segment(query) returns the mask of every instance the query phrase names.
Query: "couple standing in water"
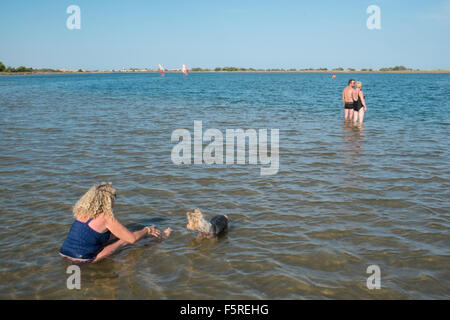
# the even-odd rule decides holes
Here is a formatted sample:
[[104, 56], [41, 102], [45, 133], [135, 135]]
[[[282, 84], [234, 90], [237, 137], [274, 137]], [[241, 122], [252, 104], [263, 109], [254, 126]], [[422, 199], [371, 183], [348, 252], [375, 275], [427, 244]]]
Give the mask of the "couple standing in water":
[[342, 94], [342, 98], [344, 105], [345, 116], [345, 120], [353, 120], [353, 123], [356, 125], [359, 118], [359, 124], [362, 125], [364, 118], [364, 114], [367, 109], [362, 88], [362, 83], [358, 81], [356, 83], [354, 79], [350, 79], [347, 87], [343, 90]]

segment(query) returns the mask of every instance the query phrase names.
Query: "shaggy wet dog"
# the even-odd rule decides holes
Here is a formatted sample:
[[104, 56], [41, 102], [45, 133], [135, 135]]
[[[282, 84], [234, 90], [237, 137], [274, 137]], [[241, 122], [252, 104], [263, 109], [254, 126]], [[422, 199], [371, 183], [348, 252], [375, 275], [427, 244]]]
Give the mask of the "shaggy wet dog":
[[198, 235], [201, 238], [212, 238], [217, 236], [228, 228], [228, 224], [229, 220], [226, 215], [218, 215], [214, 217], [209, 221], [203, 218], [203, 214], [199, 209], [195, 209], [194, 212], [187, 212], [187, 216], [188, 220], [187, 229], [193, 231], [197, 230], [199, 232]]

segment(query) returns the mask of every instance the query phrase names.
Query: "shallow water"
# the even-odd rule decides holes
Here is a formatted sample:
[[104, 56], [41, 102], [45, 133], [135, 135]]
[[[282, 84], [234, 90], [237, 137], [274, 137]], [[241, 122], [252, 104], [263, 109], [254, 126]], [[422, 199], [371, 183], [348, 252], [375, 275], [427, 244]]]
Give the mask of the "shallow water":
[[[162, 299], [281, 299], [408, 298], [431, 299], [450, 298], [450, 197], [449, 124], [450, 74], [366, 74], [340, 75], [334, 80], [327, 74], [191, 74], [187, 77], [169, 73], [163, 78], [158, 74], [107, 74], [8, 76], [0, 78], [0, 299], [103, 299], [107, 298]], [[68, 264], [57, 255], [72, 222], [71, 207], [93, 183], [111, 180], [118, 190], [115, 216], [132, 230], [152, 223], [162, 228], [171, 226], [174, 231], [170, 238], [160, 243], [148, 239], [123, 249], [101, 263], [81, 266], [82, 290], [67, 290], [66, 285]], [[171, 160], [171, 134], [175, 129], [186, 128], [193, 134], [193, 120], [203, 121], [203, 132], [208, 128], [280, 129], [280, 170], [276, 175], [260, 176], [260, 165], [174, 165]], [[231, 221], [229, 232], [217, 239], [199, 241], [186, 227], [186, 211], [197, 207], [210, 217], [216, 214], [227, 214]], [[350, 76], [362, 81], [368, 106], [364, 126], [360, 129], [344, 122], [340, 94]], [[381, 290], [367, 290], [368, 265], [378, 265], [381, 270]]]

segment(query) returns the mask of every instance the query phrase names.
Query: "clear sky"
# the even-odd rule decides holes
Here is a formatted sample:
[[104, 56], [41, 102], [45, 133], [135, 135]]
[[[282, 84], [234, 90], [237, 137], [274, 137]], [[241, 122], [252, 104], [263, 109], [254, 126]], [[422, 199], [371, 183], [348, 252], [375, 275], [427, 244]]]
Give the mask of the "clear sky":
[[[135, 67], [140, 68], [156, 68], [159, 62], [167, 68], [180, 67], [183, 63], [190, 67], [205, 67], [228, 66], [262, 68], [332, 68], [336, 67], [375, 68], [403, 65], [413, 68], [428, 69], [450, 69], [450, 0], [369, 0], [329, 0], [311, 1], [291, 0], [112, 0], [15, 0], [0, 2], [0, 59], [5, 65], [15, 67], [23, 65], [35, 68], [112, 69]], [[66, 10], [69, 5], [78, 5], [81, 9], [81, 30], [69, 30], [66, 26], [67, 15]], [[366, 21], [370, 15], [365, 12], [369, 5], [378, 5], [381, 10], [381, 30], [369, 30], [366, 26]]]

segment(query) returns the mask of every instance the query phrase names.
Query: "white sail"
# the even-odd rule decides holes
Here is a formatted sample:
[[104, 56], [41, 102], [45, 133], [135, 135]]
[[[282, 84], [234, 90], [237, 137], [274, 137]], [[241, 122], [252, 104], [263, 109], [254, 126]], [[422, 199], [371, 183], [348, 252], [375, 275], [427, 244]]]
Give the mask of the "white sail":
[[187, 75], [188, 73], [188, 69], [187, 69], [185, 64], [182, 65], [182, 70], [181, 70], [183, 74]]
[[160, 64], [158, 64], [158, 68], [162, 76], [164, 76], [165, 71], [164, 67]]

